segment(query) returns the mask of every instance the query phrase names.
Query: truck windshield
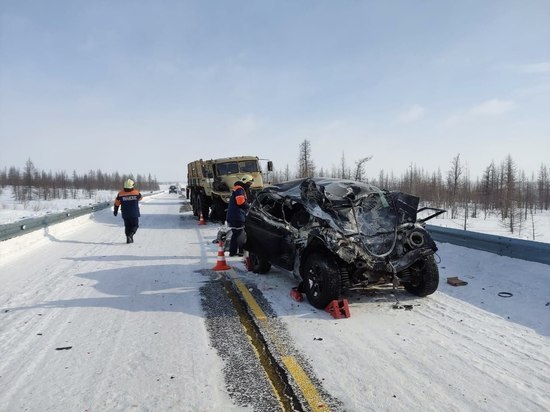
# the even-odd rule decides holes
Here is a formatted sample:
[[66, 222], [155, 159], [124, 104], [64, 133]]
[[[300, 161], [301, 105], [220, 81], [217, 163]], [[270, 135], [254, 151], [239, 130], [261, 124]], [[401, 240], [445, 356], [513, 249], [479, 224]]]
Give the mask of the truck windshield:
[[242, 173], [259, 172], [258, 163], [256, 160], [248, 160], [246, 161], [221, 163], [216, 165], [217, 173], [219, 175], [225, 175]]
[[259, 172], [258, 163], [256, 160], [249, 160], [247, 161], [243, 161], [239, 162], [239, 170], [241, 173], [250, 172]]

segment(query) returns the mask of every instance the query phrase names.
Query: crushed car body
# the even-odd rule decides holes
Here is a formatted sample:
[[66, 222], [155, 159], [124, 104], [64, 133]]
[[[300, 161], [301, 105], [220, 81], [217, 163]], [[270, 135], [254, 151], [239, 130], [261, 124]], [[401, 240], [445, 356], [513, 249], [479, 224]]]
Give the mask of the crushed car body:
[[[251, 270], [257, 273], [267, 273], [272, 264], [290, 271], [301, 281], [301, 287], [314, 307], [323, 308], [334, 299], [339, 299], [346, 289], [391, 283], [400, 283], [410, 292], [418, 296], [425, 296], [435, 292], [439, 282], [439, 273], [434, 257], [437, 247], [425, 227], [425, 221], [445, 212], [441, 209], [429, 208], [418, 209], [419, 198], [402, 192], [390, 192], [366, 183], [348, 180], [325, 178], [305, 178], [282, 183], [268, 187], [258, 192], [248, 214], [245, 225]], [[416, 217], [420, 211], [428, 211], [430, 215], [420, 220]]]

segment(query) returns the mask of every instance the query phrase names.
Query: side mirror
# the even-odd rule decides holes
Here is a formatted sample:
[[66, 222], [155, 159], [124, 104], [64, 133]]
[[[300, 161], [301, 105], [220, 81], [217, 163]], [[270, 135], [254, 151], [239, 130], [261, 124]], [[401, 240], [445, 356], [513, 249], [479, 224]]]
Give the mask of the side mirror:
[[267, 163], [267, 167], [268, 171], [271, 171], [269, 172], [273, 171], [273, 163], [272, 161], [268, 161]]

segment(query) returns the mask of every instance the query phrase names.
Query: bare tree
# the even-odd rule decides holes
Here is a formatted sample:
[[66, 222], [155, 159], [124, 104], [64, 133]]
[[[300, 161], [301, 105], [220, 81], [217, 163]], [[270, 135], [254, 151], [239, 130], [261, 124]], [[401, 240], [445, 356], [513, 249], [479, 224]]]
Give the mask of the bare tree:
[[346, 164], [344, 152], [342, 152], [341, 160], [340, 164], [339, 177], [343, 179], [347, 179], [346, 170], [347, 169]]
[[463, 230], [467, 230], [467, 223], [469, 215], [469, 210], [471, 198], [471, 187], [470, 183], [469, 172], [466, 168], [462, 181], [461, 188], [462, 203], [464, 210]]
[[355, 176], [354, 180], [359, 181], [363, 181], [364, 177], [364, 164], [370, 160], [371, 160], [373, 156], [372, 155], [359, 159], [356, 163], [355, 172]]
[[284, 179], [285, 181], [289, 181], [291, 176], [290, 169], [288, 163], [285, 168], [284, 175]]
[[548, 210], [550, 207], [550, 184], [549, 173], [548, 169], [545, 165], [541, 165], [539, 171], [537, 183], [538, 201], [538, 205], [540, 210]]
[[22, 201], [22, 193], [21, 187], [22, 181], [20, 172], [18, 168], [11, 166], [8, 172], [8, 179], [9, 183], [12, 187], [12, 189], [15, 201], [18, 202]]
[[457, 199], [459, 191], [460, 179], [463, 172], [463, 167], [460, 161], [460, 154], [456, 155], [451, 162], [451, 169], [448, 171], [447, 182], [449, 193], [449, 205], [451, 208], [451, 218], [457, 218]]
[[27, 202], [33, 200], [34, 190], [33, 188], [36, 186], [36, 173], [37, 171], [33, 163], [30, 158], [26, 161], [23, 176], [23, 189], [22, 198], [23, 202]]
[[502, 165], [503, 186], [501, 214], [503, 219], [510, 218], [510, 229], [513, 234], [514, 229], [515, 209], [516, 206], [515, 199], [517, 180], [516, 173], [517, 175], [517, 168], [510, 154], [508, 155]]
[[482, 180], [480, 191], [480, 196], [483, 209], [484, 213], [484, 217], [486, 220], [488, 212], [496, 207], [496, 194], [498, 186], [498, 175], [494, 161], [492, 161], [490, 165], [485, 169]]
[[300, 144], [300, 148], [298, 164], [298, 173], [297, 177], [300, 178], [306, 177], [310, 177], [314, 176], [315, 172], [315, 166], [312, 158], [311, 151], [311, 143], [306, 139]]

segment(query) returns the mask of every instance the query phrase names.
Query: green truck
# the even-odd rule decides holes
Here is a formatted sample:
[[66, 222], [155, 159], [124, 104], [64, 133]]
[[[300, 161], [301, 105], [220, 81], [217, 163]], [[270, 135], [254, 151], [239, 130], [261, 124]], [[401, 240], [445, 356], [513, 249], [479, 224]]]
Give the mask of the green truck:
[[[198, 217], [202, 214], [203, 219], [224, 222], [226, 214], [227, 207], [234, 183], [239, 180], [245, 175], [251, 175], [255, 180], [250, 188], [252, 192], [264, 188], [264, 179], [260, 165], [260, 159], [255, 156], [239, 156], [233, 157], [205, 160], [201, 159], [193, 161], [188, 164], [186, 195], [190, 202], [194, 215]], [[267, 165], [268, 173], [273, 170], [272, 162], [268, 160]]]

